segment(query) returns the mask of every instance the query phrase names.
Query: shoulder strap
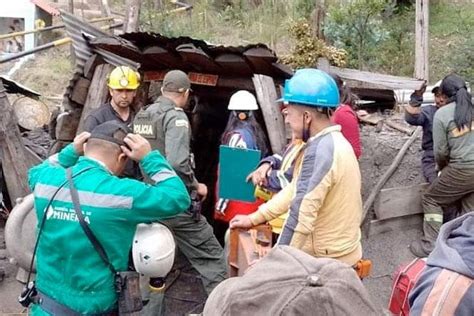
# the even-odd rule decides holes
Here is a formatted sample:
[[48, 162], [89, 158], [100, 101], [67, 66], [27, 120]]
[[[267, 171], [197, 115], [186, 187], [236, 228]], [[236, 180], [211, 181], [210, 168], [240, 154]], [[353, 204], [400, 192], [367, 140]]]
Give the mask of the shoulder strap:
[[[54, 199], [59, 192], [68, 182], [68, 180], [66, 180], [59, 186], [50, 199], [47, 204], [44, 210], [39, 230], [37, 238], [35, 244], [32, 257], [30, 263], [29, 271], [28, 274], [27, 283], [25, 284], [29, 284], [34, 263], [37, 250], [44, 226], [46, 221], [48, 210], [54, 200]], [[77, 176], [93, 168], [94, 167], [89, 167], [83, 169], [75, 174], [73, 177]]]
[[107, 254], [102, 246], [93, 233], [89, 226], [85, 221], [84, 216], [81, 210], [80, 205], [78, 193], [77, 189], [76, 189], [73, 181], [72, 168], [68, 168], [66, 172], [67, 173], [67, 177], [69, 184], [70, 192], [75, 212], [81, 226], [84, 232], [96, 251], [109, 269], [110, 269], [113, 274], [116, 274], [116, 270], [110, 262], [108, 258]]

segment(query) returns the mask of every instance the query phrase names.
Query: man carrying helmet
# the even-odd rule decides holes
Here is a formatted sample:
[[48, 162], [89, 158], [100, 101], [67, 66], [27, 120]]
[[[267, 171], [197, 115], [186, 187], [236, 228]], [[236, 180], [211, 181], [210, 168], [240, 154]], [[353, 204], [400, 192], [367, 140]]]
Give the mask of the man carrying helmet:
[[[97, 126], [92, 131], [79, 134], [70, 145], [29, 171], [29, 185], [33, 193], [39, 233], [36, 259], [37, 269], [36, 282], [37, 296], [21, 295], [34, 303], [32, 310], [32, 315], [117, 315], [116, 271], [123, 272], [128, 270], [132, 245], [137, 224], [151, 222], [175, 216], [188, 208], [190, 201], [184, 185], [163, 156], [157, 151], [152, 151], [149, 142], [141, 136], [129, 133], [126, 127], [114, 121], [110, 121]], [[149, 252], [150, 244], [139, 245], [139, 250], [134, 244], [134, 251], [140, 253], [145, 251], [148, 256], [134, 257], [136, 270], [155, 276], [164, 276], [159, 272], [170, 267], [167, 256], [173, 239], [159, 232], [153, 236], [162, 247], [154, 252]], [[139, 162], [145, 174], [154, 180], [150, 185], [135, 180], [116, 177], [122, 172], [128, 158]], [[87, 226], [98, 241], [96, 245], [86, 233], [83, 225]], [[144, 271], [140, 262], [146, 260], [154, 268]], [[136, 234], [135, 244], [144, 239]], [[97, 244], [101, 245], [103, 253], [97, 251]], [[165, 238], [170, 242], [163, 245]]]
[[289, 214], [277, 243], [281, 245], [289, 245], [302, 250], [316, 257], [331, 257], [353, 266], [362, 258], [361, 236], [360, 227], [362, 213], [361, 186], [361, 176], [357, 160], [351, 146], [340, 131], [340, 126], [331, 124], [329, 110], [335, 108], [339, 103], [339, 95], [336, 83], [329, 75], [319, 70], [311, 69], [303, 69], [296, 72], [292, 78], [286, 81], [282, 101], [288, 104], [285, 120], [290, 126], [295, 136], [308, 143], [295, 168], [295, 175], [292, 182], [255, 212], [249, 215], [238, 215], [230, 221], [230, 228], [248, 228], [271, 220], [284, 213], [289, 209]]
[[96, 126], [108, 121], [115, 120], [128, 126], [132, 123], [135, 114], [132, 105], [133, 102], [140, 84], [140, 77], [137, 72], [126, 66], [119, 66], [112, 71], [108, 77], [107, 84], [111, 98], [110, 102], [107, 103], [92, 111], [84, 121], [84, 131], [90, 132]]

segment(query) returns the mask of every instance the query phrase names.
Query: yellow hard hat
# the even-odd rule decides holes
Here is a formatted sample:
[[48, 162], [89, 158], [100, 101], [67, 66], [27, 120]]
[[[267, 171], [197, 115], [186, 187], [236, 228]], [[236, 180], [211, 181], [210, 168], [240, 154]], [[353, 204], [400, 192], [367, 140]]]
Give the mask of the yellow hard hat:
[[138, 73], [132, 69], [126, 66], [119, 66], [114, 69], [110, 74], [108, 78], [108, 87], [112, 89], [136, 90], [140, 84], [140, 77]]

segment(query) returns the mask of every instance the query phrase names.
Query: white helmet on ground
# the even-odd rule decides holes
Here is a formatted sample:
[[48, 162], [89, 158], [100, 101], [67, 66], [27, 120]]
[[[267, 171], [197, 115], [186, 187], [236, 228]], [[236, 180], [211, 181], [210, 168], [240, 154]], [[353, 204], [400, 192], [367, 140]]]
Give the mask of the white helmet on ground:
[[158, 223], [153, 223], [149, 224], [141, 224], [137, 225], [132, 247], [133, 262], [136, 271], [144, 275], [154, 278], [158, 278], [165, 277], [170, 271], [174, 262], [176, 244], [172, 233], [165, 225]]
[[258, 110], [258, 107], [255, 96], [251, 93], [245, 90], [240, 90], [236, 92], [231, 96], [228, 106], [228, 110], [240, 110], [244, 111], [253, 110]]

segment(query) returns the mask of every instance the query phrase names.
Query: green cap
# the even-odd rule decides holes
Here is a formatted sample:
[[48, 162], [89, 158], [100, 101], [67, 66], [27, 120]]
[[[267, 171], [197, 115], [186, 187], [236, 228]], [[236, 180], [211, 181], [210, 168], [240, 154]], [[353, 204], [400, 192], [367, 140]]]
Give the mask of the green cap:
[[181, 93], [187, 91], [185, 90], [190, 90], [191, 86], [191, 84], [187, 74], [180, 70], [170, 70], [165, 76], [163, 82], [163, 89], [164, 91], [173, 92], [177, 92]]

